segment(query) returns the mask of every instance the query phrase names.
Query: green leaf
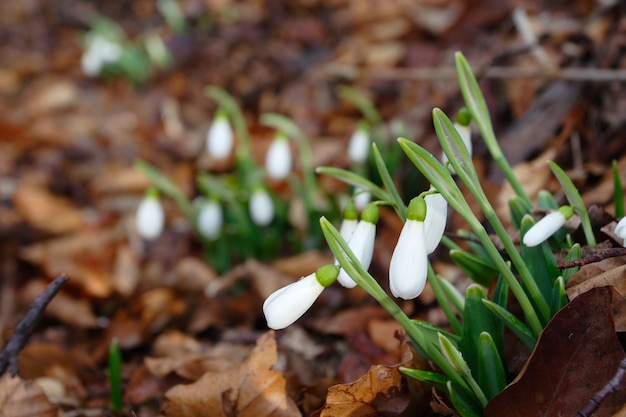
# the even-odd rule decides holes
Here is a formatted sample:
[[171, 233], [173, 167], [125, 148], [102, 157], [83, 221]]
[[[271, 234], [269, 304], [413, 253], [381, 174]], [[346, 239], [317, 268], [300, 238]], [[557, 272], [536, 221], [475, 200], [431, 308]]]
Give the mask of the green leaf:
[[443, 392], [447, 392], [446, 384], [451, 380], [447, 377], [439, 373], [418, 369], [414, 369], [401, 366], [400, 365], [399, 370], [401, 373], [419, 381], [424, 382], [434, 387], [438, 390]]
[[528, 204], [526, 200], [523, 199], [518, 196], [514, 196], [510, 198], [508, 203], [511, 216], [511, 221], [515, 229], [519, 230], [521, 222], [523, 217], [531, 212], [532, 206]]
[[111, 409], [117, 413], [121, 413], [123, 408], [122, 391], [121, 355], [121, 352], [117, 338], [112, 338], [109, 349], [109, 358], [108, 367], [109, 373], [110, 395]]
[[360, 110], [366, 118], [370, 124], [374, 125], [382, 123], [382, 118], [373, 102], [369, 98], [369, 97], [359, 90], [348, 86], [339, 86], [336, 91], [340, 97], [350, 102]]
[[174, 200], [183, 212], [189, 221], [193, 222], [194, 212], [192, 205], [180, 188], [176, 185], [156, 167], [142, 160], [137, 160], [134, 165], [135, 169], [145, 174], [151, 181], [156, 188], [163, 193]]
[[450, 250], [450, 258], [457, 264], [464, 274], [475, 282], [486, 287], [489, 287], [494, 277], [499, 274], [499, 270], [491, 263], [467, 251], [461, 249], [459, 250]]
[[[576, 260], [580, 260], [582, 256], [581, 253], [581, 248], [580, 244], [576, 243], [570, 248], [564, 262], [571, 262]], [[579, 271], [580, 267], [573, 267], [563, 270], [562, 274], [565, 284], [575, 273]]]
[[399, 194], [391, 176], [376, 144], [372, 143], [372, 154], [381, 179], [390, 197], [390, 199], [396, 212], [402, 221], [406, 221], [407, 212], [407, 208]]
[[464, 310], [465, 301], [464, 297], [451, 282], [444, 278], [440, 276], [440, 281], [443, 290], [446, 294], [447, 299], [449, 300], [452, 305], [461, 315]]
[[333, 167], [329, 167], [323, 166], [316, 169], [316, 173], [330, 176], [348, 184], [352, 185], [368, 191], [377, 199], [385, 201], [392, 201], [392, 197], [385, 191], [374, 183], [359, 175], [351, 171]]
[[596, 242], [588, 212], [584, 203], [576, 187], [567, 175], [557, 164], [552, 161], [547, 161], [553, 173], [559, 182], [566, 196], [569, 203], [574, 209], [581, 219], [581, 223], [587, 242], [588, 246], [596, 246]]
[[454, 408], [459, 414], [462, 417], [483, 417], [484, 415], [483, 410], [484, 406], [481, 406], [475, 397], [461, 389], [451, 381], [447, 382], [448, 394]]
[[538, 208], [545, 210], [556, 210], [560, 207], [553, 195], [553, 194], [546, 190], [540, 190], [537, 195]]
[[441, 145], [449, 161], [455, 169], [457, 173], [463, 172], [468, 179], [465, 183], [470, 182], [474, 184], [479, 184], [480, 182], [469, 152], [467, 148], [456, 129], [452, 121], [446, 116], [444, 112], [436, 108], [432, 112], [435, 129]]
[[443, 311], [452, 329], [457, 333], [461, 333], [462, 328], [457, 317], [452, 308], [451, 302], [448, 299], [441, 283], [443, 279], [435, 273], [429, 261], [428, 265], [427, 278], [432, 288], [438, 303], [440, 307]]
[[478, 381], [488, 399], [492, 398], [504, 389], [506, 385], [506, 375], [502, 359], [495, 344], [491, 335], [487, 332], [482, 332], [479, 337], [478, 342], [479, 358], [478, 377]]
[[487, 299], [483, 299], [482, 303], [512, 331], [531, 351], [535, 348], [536, 340], [531, 330], [511, 313], [501, 306]]
[[623, 189], [619, 170], [618, 165], [616, 160], [612, 160], [612, 168], [614, 183], [614, 195], [615, 215], [618, 219], [624, 217], [624, 200]]
[[566, 305], [568, 304], [569, 300], [565, 290], [565, 286], [563, 277], [559, 276], [554, 282], [552, 298], [552, 307], [555, 314]]

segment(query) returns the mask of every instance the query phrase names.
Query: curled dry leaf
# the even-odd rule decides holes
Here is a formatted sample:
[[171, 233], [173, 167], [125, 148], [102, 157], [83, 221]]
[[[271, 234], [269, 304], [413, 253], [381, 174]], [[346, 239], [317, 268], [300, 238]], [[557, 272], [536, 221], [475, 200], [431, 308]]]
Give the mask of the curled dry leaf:
[[286, 394], [286, 382], [282, 373], [272, 368], [276, 365], [277, 353], [274, 332], [270, 331], [261, 337], [248, 358], [238, 366], [224, 372], [207, 372], [195, 383], [187, 385], [177, 385], [165, 393], [167, 399], [163, 407], [164, 414], [169, 417], [225, 417], [235, 415], [239, 417], [289, 417], [301, 415], [295, 404]]
[[37, 383], [29, 381], [24, 381], [17, 377], [10, 377], [9, 373], [5, 373], [0, 379], [0, 417], [57, 417], [57, 407], [49, 401], [41, 387]]
[[[624, 357], [624, 351], [616, 335], [611, 314], [611, 289], [607, 287], [593, 289], [579, 296], [554, 316], [542, 333], [535, 349], [523, 370], [512, 383], [488, 403], [485, 412], [485, 417], [520, 417], [537, 416], [541, 417], [574, 416], [614, 375], [620, 362]], [[619, 390], [607, 397], [594, 417], [610, 417], [626, 403], [626, 387], [622, 385]]]
[[621, 332], [626, 331], [626, 280], [623, 279], [626, 272], [626, 257], [617, 257], [605, 259], [599, 262], [582, 266], [580, 270], [569, 279], [566, 290], [568, 297], [572, 300], [584, 293], [594, 288], [608, 286], [613, 289], [613, 297], [612, 301], [613, 311], [613, 317], [615, 324], [616, 331]]

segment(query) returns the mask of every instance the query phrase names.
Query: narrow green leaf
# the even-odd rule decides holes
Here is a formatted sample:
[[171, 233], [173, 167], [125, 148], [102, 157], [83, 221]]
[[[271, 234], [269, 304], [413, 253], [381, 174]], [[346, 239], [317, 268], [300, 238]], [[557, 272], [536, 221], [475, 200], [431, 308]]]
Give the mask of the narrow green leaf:
[[330, 176], [348, 184], [352, 185], [368, 191], [377, 199], [385, 201], [392, 201], [392, 197], [385, 191], [374, 183], [359, 175], [351, 171], [333, 167], [328, 167], [325, 166], [316, 168], [316, 173]]
[[134, 165], [135, 169], [143, 173], [148, 177], [156, 188], [163, 193], [174, 200], [183, 212], [189, 221], [193, 221], [194, 210], [189, 200], [177, 185], [176, 185], [156, 167], [142, 160], [137, 160]]
[[470, 182], [479, 183], [478, 177], [469, 152], [466, 146], [457, 131], [452, 121], [446, 116], [444, 112], [436, 108], [432, 112], [435, 129], [441, 145], [449, 161], [455, 169], [458, 174], [462, 170], [470, 181]]
[[618, 219], [624, 217], [624, 197], [622, 183], [618, 166], [617, 161], [613, 159], [612, 163], [612, 167], [614, 183], [614, 195], [615, 215]]
[[369, 97], [359, 90], [348, 86], [339, 86], [336, 91], [340, 97], [350, 102], [358, 108], [372, 125], [380, 124], [383, 120], [373, 102], [369, 98]]
[[464, 274], [475, 282], [486, 287], [489, 287], [494, 277], [499, 274], [499, 270], [491, 263], [467, 251], [461, 249], [459, 250], [450, 250], [450, 258], [457, 264]]
[[[570, 248], [564, 262], [570, 262], [581, 259], [582, 255], [581, 254], [581, 248], [580, 244], [576, 243]], [[562, 273], [563, 279], [565, 284], [575, 273], [579, 271], [580, 267], [573, 267], [563, 270]]]
[[419, 369], [415, 369], [399, 366], [399, 371], [403, 374], [419, 381], [424, 382], [434, 387], [438, 390], [442, 392], [447, 392], [446, 384], [451, 379], [439, 373]]
[[479, 337], [478, 342], [478, 349], [480, 353], [479, 358], [478, 379], [479, 383], [489, 400], [503, 390], [506, 385], [506, 375], [503, 362], [501, 357], [491, 335], [487, 332], [482, 332]]
[[492, 311], [494, 315], [504, 322], [504, 323], [531, 351], [535, 348], [536, 340], [531, 330], [511, 313], [501, 306], [487, 299], [483, 299], [482, 302], [488, 309]]
[[537, 195], [538, 208], [545, 210], [557, 210], [559, 207], [559, 205], [552, 193], [546, 190], [540, 190]]
[[117, 413], [121, 413], [123, 408], [122, 393], [121, 352], [117, 338], [112, 338], [109, 349], [109, 359], [108, 366], [110, 390], [110, 401], [112, 410]]
[[484, 406], [481, 406], [475, 397], [468, 393], [460, 389], [451, 381], [447, 382], [448, 394], [454, 408], [459, 414], [462, 417], [483, 417], [484, 415], [483, 410]]
[[391, 176], [376, 144], [372, 143], [372, 154], [381, 179], [390, 197], [390, 201], [392, 202], [396, 212], [402, 221], [406, 221], [407, 209], [401, 197], [400, 196]]
[[511, 216], [511, 221], [515, 229], [519, 230], [521, 222], [523, 217], [531, 212], [532, 206], [528, 204], [525, 200], [516, 195], [509, 199], [509, 208]]
[[559, 182], [566, 196], [569, 203], [575, 210], [578, 215], [579, 215], [588, 246], [596, 246], [596, 241], [587, 209], [576, 187], [564, 171], [557, 164], [552, 161], [547, 161], [553, 173]]
[[564, 277], [560, 276], [555, 280], [554, 284], [552, 298], [552, 307], [555, 314], [563, 307], [568, 304], [569, 300], [565, 290]]
[[457, 311], [458, 313], [462, 315], [464, 308], [465, 301], [464, 297], [451, 282], [444, 278], [440, 276], [440, 281], [443, 289], [446, 294], [447, 298], [451, 303]]
[[461, 334], [462, 328], [457, 317], [452, 308], [451, 302], [448, 299], [441, 283], [441, 279], [434, 271], [429, 261], [428, 265], [427, 278], [429, 283], [430, 283], [436, 298], [440, 307], [443, 311], [450, 325], [455, 332]]

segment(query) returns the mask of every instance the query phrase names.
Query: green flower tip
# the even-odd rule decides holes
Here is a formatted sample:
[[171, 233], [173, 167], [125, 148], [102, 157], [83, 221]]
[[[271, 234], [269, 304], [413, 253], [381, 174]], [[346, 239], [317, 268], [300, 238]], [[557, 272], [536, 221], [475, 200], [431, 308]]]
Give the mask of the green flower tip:
[[380, 214], [378, 206], [374, 203], [368, 203], [362, 212], [361, 220], [373, 224], [377, 224]]
[[226, 111], [226, 110], [221, 107], [219, 107], [216, 111], [214, 116], [214, 120], [223, 119], [228, 120], [228, 115]]
[[327, 287], [333, 284], [336, 280], [338, 276], [340, 271], [340, 267], [336, 265], [332, 264], [328, 264], [321, 267], [315, 273], [317, 281], [324, 287]]
[[566, 205], [562, 206], [557, 210], [565, 217], [566, 220], [570, 218], [573, 214], [574, 213], [574, 209], [570, 206]]
[[365, 120], [360, 120], [357, 125], [357, 129], [356, 130], [364, 131], [365, 132], [369, 132], [369, 123]]
[[356, 207], [356, 206], [352, 200], [349, 200], [343, 212], [343, 219], [348, 220], [358, 220], [359, 216], [358, 215], [358, 211]]
[[423, 197], [419, 196], [412, 199], [408, 205], [407, 216], [408, 219], [411, 220], [423, 222], [426, 216], [427, 206], [425, 201]]
[[145, 195], [146, 198], [158, 199], [159, 197], [159, 191], [155, 186], [151, 186], [146, 190]]
[[288, 135], [281, 131], [277, 131], [275, 136], [275, 140], [283, 140], [287, 141], [288, 139]]
[[471, 115], [469, 111], [465, 106], [458, 111], [456, 115], [456, 119], [457, 123], [463, 126], [469, 126], [471, 122]]

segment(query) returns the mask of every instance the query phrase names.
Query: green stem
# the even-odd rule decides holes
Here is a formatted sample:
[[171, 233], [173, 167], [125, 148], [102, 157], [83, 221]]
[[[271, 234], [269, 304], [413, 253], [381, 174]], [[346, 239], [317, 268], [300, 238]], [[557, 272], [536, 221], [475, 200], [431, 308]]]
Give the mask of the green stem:
[[442, 309], [452, 328], [456, 334], [462, 334], [462, 327], [451, 307], [451, 304], [448, 300], [437, 275], [435, 273], [429, 261], [428, 263], [428, 271], [427, 278], [432, 288], [439, 305]]

